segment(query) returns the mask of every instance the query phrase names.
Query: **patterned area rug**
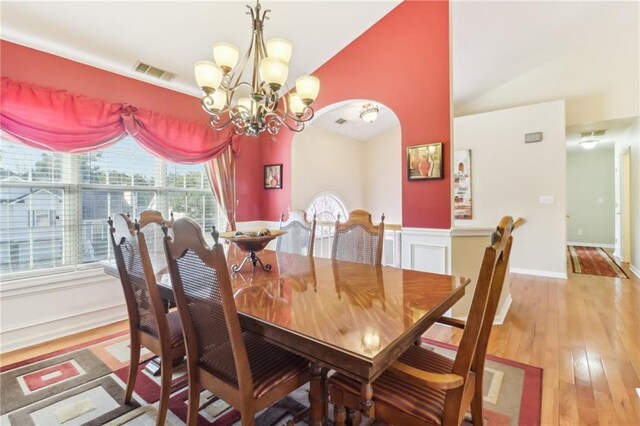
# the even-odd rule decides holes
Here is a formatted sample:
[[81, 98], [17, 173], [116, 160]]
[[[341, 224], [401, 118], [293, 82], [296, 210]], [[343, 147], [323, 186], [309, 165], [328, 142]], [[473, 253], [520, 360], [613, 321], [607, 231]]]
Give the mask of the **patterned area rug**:
[[[2, 390], [0, 397], [0, 425], [34, 425], [38, 426], [69, 425], [154, 425], [160, 390], [159, 378], [151, 376], [142, 369], [152, 354], [143, 350], [132, 405], [123, 405], [129, 354], [129, 341], [127, 331], [108, 337], [3, 367], [0, 379]], [[542, 369], [488, 356], [484, 384], [485, 416], [487, 425], [538, 425], [540, 419]], [[303, 386], [270, 408], [257, 414], [256, 425], [283, 424], [308, 404], [308, 386]], [[201, 410], [198, 425], [240, 426], [240, 415], [236, 410], [207, 391], [202, 391], [200, 399]], [[183, 363], [173, 371], [172, 391], [166, 425], [184, 425], [187, 412], [187, 378]], [[454, 347], [426, 340], [424, 346], [448, 356], [454, 356]], [[364, 426], [374, 424], [373, 420], [363, 419]]]
[[572, 267], [572, 272], [576, 273], [612, 277], [624, 278], [628, 279], [629, 277], [619, 264], [613, 258], [609, 253], [602, 248], [598, 247], [568, 246]]

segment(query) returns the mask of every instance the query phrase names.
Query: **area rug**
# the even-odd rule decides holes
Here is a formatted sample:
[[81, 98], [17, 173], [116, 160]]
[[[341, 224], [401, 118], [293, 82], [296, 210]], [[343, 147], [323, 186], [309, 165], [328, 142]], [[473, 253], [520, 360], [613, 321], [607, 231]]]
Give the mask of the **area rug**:
[[[154, 425], [160, 390], [159, 378], [150, 375], [142, 369], [152, 354], [144, 351], [131, 405], [123, 405], [129, 354], [129, 341], [127, 331], [3, 367], [0, 376], [2, 391], [0, 395], [0, 425], [33, 425], [37, 426], [72, 425]], [[542, 369], [490, 356], [487, 361], [484, 385], [485, 424], [492, 426], [513, 425], [539, 425], [540, 418]], [[201, 391], [198, 425], [240, 426], [240, 415], [236, 410], [207, 391]], [[270, 408], [257, 413], [256, 425], [283, 424], [308, 404], [308, 386], [303, 386]], [[166, 425], [185, 425], [187, 412], [187, 378], [183, 364], [174, 370]], [[423, 346], [447, 356], [454, 356], [455, 347], [425, 339]], [[375, 425], [374, 421], [363, 418], [363, 425]], [[328, 407], [330, 418], [332, 407]]]
[[570, 246], [568, 248], [572, 266], [572, 272], [574, 273], [613, 277], [624, 278], [628, 279], [629, 277], [619, 264], [613, 258], [609, 253], [602, 248], [598, 247]]

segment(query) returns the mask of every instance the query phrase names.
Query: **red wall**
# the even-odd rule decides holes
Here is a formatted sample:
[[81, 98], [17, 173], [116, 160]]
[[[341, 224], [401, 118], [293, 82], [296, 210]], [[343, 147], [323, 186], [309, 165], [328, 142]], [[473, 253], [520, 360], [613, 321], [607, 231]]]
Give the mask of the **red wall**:
[[[32, 83], [47, 87], [66, 90], [75, 94], [80, 94], [113, 102], [125, 103], [173, 116], [195, 121], [208, 122], [208, 117], [201, 108], [198, 98], [76, 62], [9, 42], [0, 40], [0, 51], [1, 75], [20, 81]], [[237, 221], [247, 221], [260, 219], [260, 207], [258, 202], [261, 178], [260, 160], [255, 138], [244, 138], [237, 164], [237, 196], [239, 200], [237, 215]]]
[[[402, 180], [402, 193], [403, 227], [451, 228], [450, 157], [449, 5], [447, 1], [405, 1], [321, 67], [313, 74], [321, 80], [320, 96], [313, 105], [316, 110], [339, 101], [354, 99], [372, 99], [390, 107], [400, 119], [402, 135]], [[291, 199], [291, 145], [293, 133], [281, 131], [276, 137], [269, 135], [261, 136], [260, 152], [262, 164], [284, 163], [283, 190], [262, 190], [262, 220], [277, 220], [282, 211], [286, 211]], [[408, 146], [442, 141], [444, 145], [444, 179], [425, 181], [407, 181], [406, 150]], [[305, 206], [290, 206], [295, 209]]]

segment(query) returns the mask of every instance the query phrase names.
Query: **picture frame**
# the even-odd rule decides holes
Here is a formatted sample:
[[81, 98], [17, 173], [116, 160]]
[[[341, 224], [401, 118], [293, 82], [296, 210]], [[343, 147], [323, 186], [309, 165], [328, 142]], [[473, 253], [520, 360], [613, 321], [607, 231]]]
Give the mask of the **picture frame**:
[[454, 204], [454, 220], [470, 220], [473, 218], [472, 199], [472, 173], [471, 150], [467, 149], [465, 150], [456, 150], [453, 155], [453, 170], [454, 188], [453, 192]]
[[407, 148], [407, 176], [409, 181], [417, 180], [444, 179], [443, 160], [443, 143], [434, 143], [429, 144], [411, 146]]
[[263, 179], [264, 185], [264, 189], [282, 189], [282, 176], [283, 164], [281, 163], [279, 164], [272, 164], [264, 165]]

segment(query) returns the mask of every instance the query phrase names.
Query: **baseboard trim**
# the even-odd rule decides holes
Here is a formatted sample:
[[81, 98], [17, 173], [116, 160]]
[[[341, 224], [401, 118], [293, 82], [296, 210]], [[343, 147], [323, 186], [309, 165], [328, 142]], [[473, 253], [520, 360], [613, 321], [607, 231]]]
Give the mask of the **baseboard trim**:
[[640, 278], [640, 268], [637, 267], [630, 263], [629, 264], [629, 270], [638, 278]]
[[511, 273], [521, 274], [528, 275], [546, 277], [552, 278], [567, 279], [568, 277], [566, 272], [562, 273], [563, 272], [548, 271], [532, 269], [518, 268], [513, 268], [513, 266], [510, 270]]
[[578, 242], [569, 242], [569, 241], [565, 244], [573, 246], [596, 247], [598, 247], [610, 249], [615, 249], [615, 245], [613, 244], [594, 243]]
[[[0, 335], [1, 344], [0, 353], [3, 353], [23, 348], [109, 324], [123, 320], [127, 318], [126, 304], [119, 303], [95, 308], [87, 311], [77, 312], [59, 317], [17, 326], [9, 329], [3, 329]], [[9, 334], [17, 335], [13, 337]]]

